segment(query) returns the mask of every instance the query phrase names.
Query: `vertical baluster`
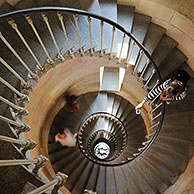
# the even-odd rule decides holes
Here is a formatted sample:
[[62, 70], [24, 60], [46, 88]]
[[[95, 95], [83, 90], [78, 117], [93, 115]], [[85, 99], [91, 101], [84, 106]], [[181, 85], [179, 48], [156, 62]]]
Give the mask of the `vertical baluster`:
[[148, 130], [152, 130], [152, 129], [160, 124], [160, 121], [157, 122], [157, 123], [153, 125], [149, 128], [148, 129]]
[[154, 109], [149, 112], [151, 114], [159, 108], [163, 103], [161, 101], [161, 103], [154, 108]]
[[28, 50], [36, 62], [38, 66], [37, 66], [39, 70], [42, 70], [43, 69], [39, 61], [35, 55], [25, 39], [19, 30], [17, 26], [17, 25], [13, 19], [9, 19], [8, 22], [8, 23], [16, 32], [24, 44], [25, 46]]
[[143, 89], [145, 89], [152, 78], [156, 71], [157, 70], [153, 69], [151, 74], [149, 78], [143, 87]]
[[101, 48], [100, 55], [102, 58], [103, 54], [103, 33], [104, 21], [101, 20]]
[[163, 114], [162, 113], [161, 111], [160, 113], [151, 119], [150, 122], [154, 121], [156, 119]]
[[133, 41], [131, 49], [128, 56], [126, 64], [128, 69], [129, 66], [129, 62], [132, 55], [133, 50], [135, 46], [135, 41]]
[[85, 189], [83, 194], [97, 194], [97, 193], [91, 190]]
[[5, 85], [15, 93], [21, 98], [21, 100], [25, 101], [29, 101], [29, 97], [26, 95], [21, 93], [17, 90], [10, 84], [2, 78], [0, 76], [0, 82], [1, 82]]
[[113, 59], [112, 58], [112, 54], [114, 42], [115, 30], [116, 30], [115, 26], [113, 26], [112, 33], [112, 37], [111, 46], [109, 60]]
[[47, 27], [52, 39], [58, 53], [58, 58], [63, 62], [64, 61], [64, 57], [62, 55], [58, 46], [55, 38], [49, 23], [48, 17], [46, 13], [41, 13], [41, 15], [43, 19], [44, 23], [45, 22]]
[[21, 63], [27, 70], [32, 78], [34, 80], [38, 82], [39, 81], [39, 77], [35, 74], [32, 72], [32, 71], [25, 63], [18, 54], [9, 43], [2, 34], [0, 31], [0, 37], [1, 39], [10, 50]]
[[34, 173], [37, 173], [38, 170], [45, 165], [45, 164], [48, 160], [47, 158], [41, 155], [36, 158], [29, 160], [16, 159], [12, 160], [0, 160], [0, 166], [6, 166], [21, 165], [25, 165], [34, 164], [36, 165], [34, 169], [33, 170]]
[[119, 56], [118, 62], [120, 65], [121, 61], [121, 57], [124, 43], [126, 35], [127, 34], [123, 34], [122, 42]]
[[143, 50], [141, 50], [136, 63], [134, 69], [133, 73], [132, 74], [134, 75], [136, 73], [138, 66], [143, 54]]
[[142, 72], [141, 73], [140, 77], [139, 77], [138, 81], [142, 81], [141, 80], [147, 68], [150, 63], [150, 59], [148, 59], [144, 67]]
[[18, 122], [20, 121], [17, 122], [10, 119], [1, 115], [0, 116], [0, 120], [1, 120], [7, 123], [16, 127], [19, 132], [28, 132], [30, 129], [29, 125], [26, 123], [20, 122], [22, 121]]
[[70, 46], [67, 34], [64, 23], [63, 18], [63, 16], [61, 12], [58, 12], [57, 15], [61, 24], [63, 31], [66, 41], [68, 49], [69, 54], [71, 58], [74, 58], [74, 56], [70, 47]]
[[4, 141], [12, 143], [21, 145], [22, 149], [23, 147], [22, 152], [24, 153], [29, 150], [32, 150], [37, 145], [34, 141], [30, 139], [26, 140], [22, 140], [9, 137], [0, 135], [0, 140], [3, 141]]
[[94, 54], [92, 44], [92, 35], [91, 22], [91, 18], [92, 17], [88, 16], [89, 29], [90, 39], [90, 55], [93, 56]]
[[0, 57], [0, 62], [11, 72], [18, 78], [25, 87], [28, 87], [28, 84], [16, 71], [12, 68], [10, 66], [6, 61], [3, 61], [5, 60]]
[[60, 172], [58, 172], [56, 176], [55, 176], [53, 180], [47, 183], [46, 183], [40, 187], [35, 189], [35, 190], [32, 191], [27, 193], [28, 194], [39, 194], [44, 192], [48, 190], [53, 187], [54, 187], [54, 188], [51, 193], [52, 194], [57, 194], [60, 187], [61, 187], [66, 183], [68, 176]]
[[154, 102], [160, 95], [159, 93], [148, 105], [151, 106]]
[[13, 108], [19, 113], [17, 114], [28, 115], [28, 113], [27, 109], [26, 109], [22, 107], [20, 107], [16, 105], [8, 100], [1, 96], [0, 97], [1, 102], [2, 101]]
[[84, 53], [82, 44], [79, 30], [78, 19], [78, 15], [76, 14], [74, 15], [73, 15], [76, 27], [77, 31], [78, 39], [80, 47], [80, 55], [83, 56], [84, 56]]
[[54, 66], [54, 62], [51, 58], [43, 42], [42, 43], [42, 39], [41, 39], [39, 34], [36, 28], [33, 23], [32, 19], [31, 19], [30, 15], [26, 14], [24, 15], [26, 20], [30, 25], [33, 31], [42, 47], [48, 59], [47, 58], [48, 63], [52, 65], [53, 66]]

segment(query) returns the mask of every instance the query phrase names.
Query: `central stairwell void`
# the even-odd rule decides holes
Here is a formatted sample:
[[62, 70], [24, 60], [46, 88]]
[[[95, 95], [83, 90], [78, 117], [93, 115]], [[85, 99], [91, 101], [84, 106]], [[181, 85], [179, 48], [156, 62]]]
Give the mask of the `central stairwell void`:
[[[165, 108], [165, 103], [156, 98], [145, 106], [140, 115], [136, 115], [135, 107], [147, 93], [169, 76], [171, 71], [178, 68], [186, 70], [190, 73], [186, 63], [186, 56], [176, 47], [177, 43], [165, 34], [165, 29], [152, 23], [150, 17], [135, 12], [135, 7], [118, 5], [113, 1], [111, 7], [103, 0], [93, 6], [87, 6], [81, 1], [75, 6], [87, 11], [61, 7], [43, 7], [20, 10], [0, 15], [0, 53], [1, 71], [0, 75], [1, 125], [1, 156], [0, 165], [2, 178], [0, 193], [27, 193], [32, 194], [46, 192], [53, 193], [68, 193], [78, 194], [94, 192], [101, 194], [139, 194], [146, 193], [153, 194], [164, 193], [169, 186], [173, 185], [184, 170], [193, 154], [193, 146], [191, 118], [187, 113], [186, 104], [190, 103], [192, 97], [193, 87], [189, 88], [188, 96], [184, 102], [180, 102], [179, 108], [185, 110], [182, 114], [176, 114], [177, 107], [172, 103], [166, 113], [168, 117], [164, 120]], [[75, 147], [64, 147], [55, 142], [55, 136], [61, 128], [70, 128], [72, 132], [80, 131]], [[66, 108], [65, 94], [68, 93], [78, 96], [80, 106], [78, 111], [74, 113], [69, 113]], [[188, 130], [183, 135], [182, 131], [183, 127], [181, 122], [183, 117]], [[106, 17], [109, 9], [115, 10], [110, 19]], [[56, 1], [54, 4], [65, 6]], [[14, 172], [12, 177], [9, 175]]]

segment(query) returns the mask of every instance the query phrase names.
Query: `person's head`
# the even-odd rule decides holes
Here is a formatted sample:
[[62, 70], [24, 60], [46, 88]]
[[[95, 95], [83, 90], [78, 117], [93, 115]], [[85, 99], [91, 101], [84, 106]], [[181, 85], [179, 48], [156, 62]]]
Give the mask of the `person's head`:
[[177, 80], [174, 80], [172, 83], [168, 84], [164, 90], [161, 95], [163, 98], [171, 98], [176, 96], [180, 94], [182, 89], [183, 89], [184, 85], [183, 87], [183, 83]]

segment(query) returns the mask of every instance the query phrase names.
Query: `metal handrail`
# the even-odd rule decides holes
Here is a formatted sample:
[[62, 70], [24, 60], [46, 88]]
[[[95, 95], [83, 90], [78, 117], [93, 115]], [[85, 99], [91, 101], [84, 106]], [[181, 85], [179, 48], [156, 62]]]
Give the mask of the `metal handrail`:
[[[122, 32], [124, 34], [132, 39], [137, 45], [140, 49], [141, 52], [145, 54], [150, 62], [151, 63], [153, 64], [154, 68], [154, 72], [152, 75], [156, 72], [156, 73], [161, 83], [162, 79], [160, 73], [156, 64], [149, 53], [146, 49], [133, 35], [133, 34], [126, 30], [124, 27], [117, 23], [105, 17], [92, 13], [81, 10], [69, 8], [57, 7], [42, 7], [38, 8], [34, 8], [19, 10], [3, 14], [0, 15], [0, 18], [3, 18], [12, 16], [23, 13], [24, 14], [32, 12], [41, 12], [51, 11], [62, 12], [71, 13], [74, 15], [79, 15], [88, 16], [97, 19], [102, 22], [104, 23], [105, 22], [116, 28]], [[163, 103], [162, 112], [159, 124], [155, 134], [152, 138], [152, 139], [146, 147], [145, 149], [140, 152], [133, 158], [125, 162], [120, 163], [123, 164], [133, 160], [143, 154], [151, 145], [152, 144], [159, 133], [160, 129], [162, 125], [163, 120], [165, 111], [165, 103]], [[116, 164], [112, 166], [116, 166], [121, 164]], [[102, 47], [101, 50], [102, 52]]]
[[135, 41], [135, 42], [141, 49], [151, 62], [153, 64], [160, 81], [162, 81], [162, 79], [160, 73], [156, 64], [149, 53], [146, 49], [134, 36], [131, 32], [127, 31], [124, 27], [117, 23], [105, 17], [92, 13], [81, 10], [71, 8], [57, 7], [41, 7], [37, 8], [33, 8], [18, 10], [12, 12], [6, 13], [0, 15], [0, 18], [9, 17], [18, 14], [30, 12], [47, 11], [62, 11], [74, 14], [89, 16], [94, 18], [105, 22], [113, 26], [114, 26], [128, 36], [133, 40]]

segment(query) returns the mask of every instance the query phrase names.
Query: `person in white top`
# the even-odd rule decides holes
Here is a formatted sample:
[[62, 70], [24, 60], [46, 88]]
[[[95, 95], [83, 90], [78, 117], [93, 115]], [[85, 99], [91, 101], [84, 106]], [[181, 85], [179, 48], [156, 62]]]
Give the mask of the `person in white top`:
[[56, 144], [58, 142], [63, 146], [74, 147], [76, 144], [76, 136], [80, 134], [81, 133], [77, 132], [74, 134], [71, 132], [69, 128], [64, 128], [63, 133], [59, 133], [55, 135], [55, 140]]

